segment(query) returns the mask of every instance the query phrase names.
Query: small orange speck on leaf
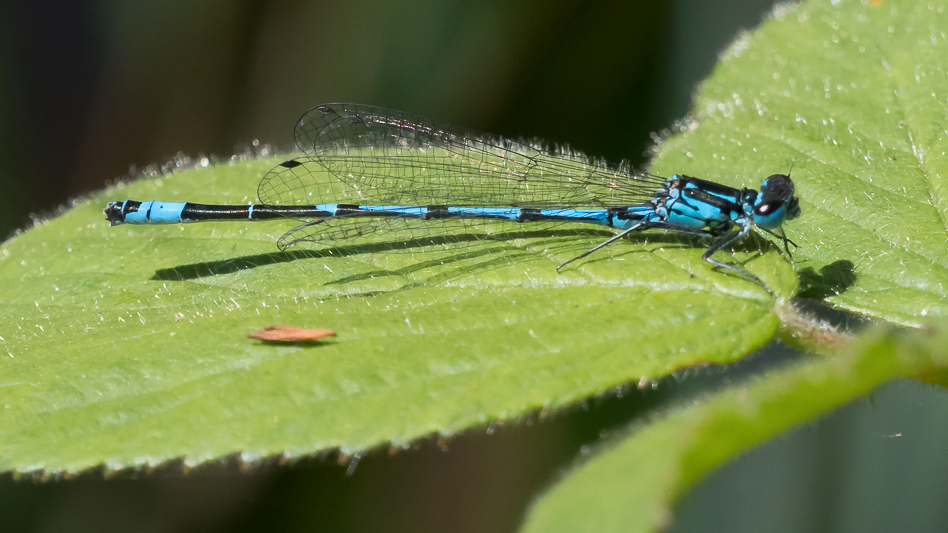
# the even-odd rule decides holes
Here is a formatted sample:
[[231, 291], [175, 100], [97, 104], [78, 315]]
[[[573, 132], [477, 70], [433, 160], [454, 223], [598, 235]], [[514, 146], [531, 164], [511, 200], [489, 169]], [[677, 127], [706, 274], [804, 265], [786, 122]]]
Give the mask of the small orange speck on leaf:
[[261, 340], [265, 342], [283, 342], [287, 343], [316, 341], [325, 337], [337, 337], [336, 333], [330, 330], [319, 330], [300, 328], [289, 326], [273, 325], [247, 335], [248, 338], [253, 338]]

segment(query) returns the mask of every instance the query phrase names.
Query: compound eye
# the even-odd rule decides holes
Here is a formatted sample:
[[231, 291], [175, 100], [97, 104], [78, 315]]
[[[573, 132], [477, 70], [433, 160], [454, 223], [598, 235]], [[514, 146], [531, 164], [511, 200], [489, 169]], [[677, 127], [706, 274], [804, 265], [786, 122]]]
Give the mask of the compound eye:
[[754, 210], [756, 215], [764, 216], [768, 216], [773, 214], [780, 209], [783, 205], [783, 201], [774, 201], [772, 202], [768, 202], [755, 206]]
[[795, 196], [791, 201], [788, 207], [787, 217], [791, 219], [799, 217], [801, 213], [801, 209], [800, 209], [798, 200]]

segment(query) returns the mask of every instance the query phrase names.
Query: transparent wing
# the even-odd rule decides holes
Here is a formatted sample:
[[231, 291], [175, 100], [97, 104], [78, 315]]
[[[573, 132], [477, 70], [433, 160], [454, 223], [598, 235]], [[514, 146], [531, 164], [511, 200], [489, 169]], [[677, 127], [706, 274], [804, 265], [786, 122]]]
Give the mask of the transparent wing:
[[[454, 248], [468, 246], [485, 240], [500, 241], [555, 233], [559, 236], [576, 234], [608, 236], [612, 231], [583, 224], [559, 222], [535, 222], [524, 224], [495, 220], [451, 219], [425, 220], [413, 218], [390, 217], [376, 218], [361, 216], [334, 216], [312, 220], [306, 220], [283, 235], [277, 243], [281, 250], [304, 243], [317, 243], [323, 246], [352, 245], [375, 243], [374, 249], [381, 251], [411, 250], [418, 247], [452, 244]], [[329, 175], [319, 161], [310, 157], [303, 157], [281, 163], [272, 169], [258, 191], [261, 201], [267, 204], [281, 204], [292, 194], [301, 195], [294, 204], [344, 203], [381, 204], [402, 203], [404, 197], [392, 198], [390, 192], [377, 189], [363, 191], [361, 187], [353, 187]]]
[[511, 248], [510, 241], [518, 239], [552, 237], [558, 240], [571, 236], [607, 238], [615, 233], [611, 230], [583, 224], [556, 222], [539, 222], [526, 225], [509, 222], [454, 219], [428, 221], [412, 218], [374, 218], [341, 216], [331, 217], [305, 222], [293, 228], [280, 237], [277, 243], [281, 250], [304, 243], [317, 243], [325, 247], [338, 246], [358, 246], [372, 243], [364, 250], [368, 252], [383, 251], [412, 251], [419, 247], [442, 246], [450, 244], [454, 250], [486, 241], [498, 243], [497, 251]]
[[[504, 138], [461, 129], [398, 111], [353, 104], [328, 104], [315, 107], [302, 116], [295, 130], [296, 145], [308, 155], [277, 166], [262, 179], [257, 194], [264, 203], [284, 205], [308, 205], [320, 203], [371, 203], [395, 205], [431, 205], [545, 207], [622, 207], [651, 200], [666, 180], [647, 174], [636, 175], [625, 165], [614, 165], [566, 151], [554, 151]], [[329, 172], [339, 183], [330, 183], [318, 176]]]

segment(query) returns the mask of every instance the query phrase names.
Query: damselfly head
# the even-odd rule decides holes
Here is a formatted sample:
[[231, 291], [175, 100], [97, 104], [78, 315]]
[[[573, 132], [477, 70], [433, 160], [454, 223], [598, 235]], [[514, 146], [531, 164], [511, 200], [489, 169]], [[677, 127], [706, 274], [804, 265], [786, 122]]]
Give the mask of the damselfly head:
[[761, 185], [761, 190], [754, 203], [754, 223], [761, 228], [774, 230], [780, 227], [784, 221], [796, 218], [800, 215], [800, 208], [798, 204], [798, 199], [794, 195], [795, 187], [788, 175], [776, 174], [767, 178]]

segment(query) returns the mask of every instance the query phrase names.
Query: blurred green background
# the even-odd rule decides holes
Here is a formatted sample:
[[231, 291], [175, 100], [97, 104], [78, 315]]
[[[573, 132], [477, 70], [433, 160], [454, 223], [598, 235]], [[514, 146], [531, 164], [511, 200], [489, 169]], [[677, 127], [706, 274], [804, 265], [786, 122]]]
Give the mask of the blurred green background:
[[[30, 214], [50, 214], [73, 198], [173, 157], [177, 152], [225, 157], [248, 150], [254, 140], [289, 151], [293, 124], [305, 110], [319, 103], [345, 101], [378, 105], [430, 116], [493, 133], [566, 143], [591, 155], [643, 164], [651, 136], [685, 115], [696, 84], [711, 71], [718, 55], [742, 28], [753, 29], [770, 8], [771, 0], [582, 1], [578, 0], [512, 1], [363, 0], [326, 2], [283, 1], [5, 2], [0, 8], [0, 236], [31, 224]], [[234, 456], [183, 477], [183, 465], [172, 464], [153, 474], [104, 480], [99, 472], [48, 484], [0, 477], [0, 531], [210, 531], [255, 530], [400, 531], [515, 531], [531, 499], [601, 438], [648, 412], [799, 357], [775, 345], [747, 361], [726, 370], [712, 369], [666, 379], [654, 390], [604, 398], [546, 420], [527, 420], [512, 427], [478, 428], [448, 442], [421, 441], [416, 450], [366, 455], [350, 477], [334, 457], [314, 459], [292, 467], [267, 466], [242, 474]], [[945, 530], [948, 514], [924, 510], [929, 502], [945, 499], [946, 466], [941, 446], [945, 425], [945, 395], [902, 381], [873, 406], [862, 402], [764, 447], [715, 475], [683, 503], [676, 531], [858, 531]]]

